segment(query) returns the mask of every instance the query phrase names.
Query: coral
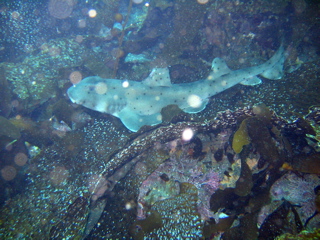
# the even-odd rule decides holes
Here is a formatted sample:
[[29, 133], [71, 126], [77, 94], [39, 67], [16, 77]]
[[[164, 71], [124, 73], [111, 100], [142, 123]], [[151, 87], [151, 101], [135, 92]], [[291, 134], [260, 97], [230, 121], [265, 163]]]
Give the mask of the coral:
[[302, 222], [305, 223], [307, 218], [308, 218], [316, 211], [315, 204], [315, 198], [316, 196], [314, 192], [315, 187], [320, 184], [319, 178], [315, 175], [310, 174], [306, 174], [301, 177], [298, 176], [294, 173], [288, 173], [282, 177], [274, 183], [270, 190], [270, 193], [273, 201], [277, 201], [283, 199], [285, 199], [295, 205], [302, 206], [299, 208], [297, 208], [297, 211], [300, 215]]
[[[204, 135], [198, 135], [196, 139], [187, 144], [181, 145], [180, 139], [173, 141], [168, 145], [171, 153], [170, 158], [163, 163], [159, 165], [157, 169], [144, 180], [139, 189], [138, 206], [138, 218], [142, 219], [146, 217], [149, 210], [156, 202], [171, 198], [180, 193], [179, 183], [185, 182], [194, 185], [198, 191], [198, 202], [197, 207], [202, 219], [208, 219], [213, 217], [214, 215], [210, 210], [209, 203], [210, 197], [220, 186], [220, 182], [223, 178], [223, 171], [227, 169], [230, 163], [229, 162], [223, 151], [221, 154], [221, 159], [211, 167], [207, 167], [205, 163], [212, 161], [212, 156], [214, 155], [211, 151], [216, 148], [224, 144], [227, 139], [223, 134], [219, 134], [214, 141], [209, 141], [208, 136]], [[208, 151], [207, 154], [204, 153], [197, 156], [194, 154], [195, 144], [197, 147], [197, 142], [204, 143], [211, 146], [211, 150]], [[229, 176], [232, 177], [237, 172], [230, 172]]]
[[258, 239], [262, 239], [271, 240], [284, 233], [287, 232], [294, 234], [300, 233], [303, 229], [303, 225], [296, 210], [294, 205], [289, 202], [284, 200], [279, 207], [272, 212], [265, 220], [262, 224], [259, 230], [259, 234]]

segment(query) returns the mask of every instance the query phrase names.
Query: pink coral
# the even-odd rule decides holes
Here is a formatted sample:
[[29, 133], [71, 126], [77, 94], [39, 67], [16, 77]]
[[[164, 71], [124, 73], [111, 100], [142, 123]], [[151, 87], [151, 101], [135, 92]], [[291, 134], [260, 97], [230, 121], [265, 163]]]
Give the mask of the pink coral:
[[[203, 219], [208, 219], [214, 216], [211, 212], [209, 204], [210, 197], [220, 185], [220, 180], [219, 174], [212, 169], [207, 170], [197, 161], [186, 158], [177, 159], [172, 156], [170, 160], [163, 163], [144, 181], [140, 187], [138, 201], [140, 206], [138, 206], [138, 218], [142, 219], [146, 216], [144, 207], [147, 205], [152, 205], [157, 201], [172, 197], [179, 193], [179, 187], [174, 184], [185, 182], [191, 183], [197, 187], [198, 191], [198, 211], [201, 215]], [[161, 179], [162, 174], [167, 175], [170, 181], [166, 182]]]
[[280, 200], [285, 199], [295, 205], [302, 206], [296, 209], [300, 215], [302, 221], [305, 222], [307, 218], [311, 216], [316, 210], [315, 205], [315, 197], [314, 188], [320, 184], [320, 179], [316, 175], [310, 174], [306, 174], [302, 177], [297, 175], [294, 173], [288, 173], [276, 181], [270, 189], [270, 193], [273, 201], [277, 201]]

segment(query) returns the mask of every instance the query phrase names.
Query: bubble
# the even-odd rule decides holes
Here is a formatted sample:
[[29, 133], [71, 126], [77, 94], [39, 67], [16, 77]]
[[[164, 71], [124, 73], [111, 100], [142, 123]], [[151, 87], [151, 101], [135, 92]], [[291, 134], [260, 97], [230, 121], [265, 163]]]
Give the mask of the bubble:
[[225, 80], [221, 82], [222, 87], [223, 86], [226, 86], [227, 84], [227, 80], [226, 82]]
[[180, 30], [179, 32], [181, 36], [185, 36], [187, 34], [187, 30], [185, 29]]
[[158, 121], [162, 121], [162, 115], [160, 114], [156, 116], [156, 118]]
[[96, 175], [92, 175], [88, 178], [87, 183], [88, 189], [89, 191], [92, 195], [91, 199], [94, 201], [95, 201], [100, 197], [104, 195], [104, 194], [108, 189], [110, 187], [109, 182], [106, 178], [100, 175], [94, 174]]
[[131, 200], [129, 203], [128, 201], [125, 205], [125, 208], [126, 210], [130, 210], [134, 208], [135, 206], [135, 205]]
[[13, 11], [11, 14], [12, 19], [17, 20], [20, 18], [20, 13], [16, 11]]
[[13, 100], [11, 103], [11, 107], [14, 108], [20, 107], [19, 106], [19, 101], [17, 100]]
[[105, 83], [101, 82], [100, 82], [96, 84], [95, 89], [96, 93], [101, 95], [107, 92], [107, 85]]
[[214, 79], [211, 73], [207, 78], [207, 80], [211, 81], [212, 80]]
[[146, 164], [142, 162], [138, 162], [135, 166], [134, 168], [134, 172], [138, 175], [139, 175], [143, 176], [146, 172], [148, 169]]
[[59, 19], [64, 19], [70, 16], [73, 10], [74, 2], [73, 0], [50, 0], [49, 3], [48, 7], [49, 13], [52, 16]]
[[256, 105], [254, 105], [252, 111], [253, 109], [253, 113], [257, 115], [260, 115], [262, 111], [261, 107]]
[[78, 35], [75, 37], [75, 41], [79, 43], [83, 42], [84, 38], [82, 35]]
[[34, 51], [34, 46], [31, 44], [25, 44], [23, 48], [23, 51], [27, 53], [30, 53]]
[[19, 166], [23, 166], [27, 163], [28, 159], [28, 156], [24, 153], [17, 153], [14, 158], [14, 162]]
[[197, 108], [201, 106], [202, 102], [201, 98], [198, 96], [193, 94], [189, 96], [187, 100], [189, 106], [194, 107], [192, 108]]
[[198, 0], [196, 1], [200, 4], [204, 4], [208, 3], [209, 0]]
[[15, 178], [17, 174], [17, 170], [12, 166], [5, 166], [5, 167], [1, 169], [1, 175], [4, 180], [9, 181], [14, 179]]
[[85, 19], [82, 19], [78, 20], [78, 27], [81, 28], [85, 28], [86, 26], [86, 20]]
[[49, 51], [49, 55], [53, 57], [59, 56], [61, 52], [61, 49], [59, 47], [53, 46], [51, 47], [50, 47], [48, 51]]
[[183, 131], [182, 135], [182, 139], [185, 141], [190, 141], [192, 138], [194, 134], [193, 130], [191, 128], [187, 128]]
[[70, 80], [74, 85], [78, 83], [82, 80], [82, 76], [81, 72], [77, 71], [74, 71], [70, 73], [69, 78]]
[[59, 167], [56, 167], [51, 171], [49, 175], [51, 183], [54, 185], [60, 185], [64, 183], [67, 179], [69, 176], [69, 172], [66, 168], [62, 166], [57, 166]]
[[247, 61], [243, 58], [239, 58], [239, 60], [238, 60], [240, 64], [246, 63], [244, 62]]
[[124, 56], [124, 51], [123, 50], [118, 48], [114, 48], [111, 52], [112, 56], [115, 58], [120, 58]]
[[91, 18], [95, 18], [97, 15], [97, 11], [94, 9], [90, 9], [88, 12], [89, 17]]
[[122, 87], [125, 88], [129, 87], [129, 82], [128, 81], [124, 81], [122, 84]]
[[115, 21], [120, 22], [122, 22], [123, 18], [122, 14], [118, 13], [116, 13], [114, 17], [115, 19]]

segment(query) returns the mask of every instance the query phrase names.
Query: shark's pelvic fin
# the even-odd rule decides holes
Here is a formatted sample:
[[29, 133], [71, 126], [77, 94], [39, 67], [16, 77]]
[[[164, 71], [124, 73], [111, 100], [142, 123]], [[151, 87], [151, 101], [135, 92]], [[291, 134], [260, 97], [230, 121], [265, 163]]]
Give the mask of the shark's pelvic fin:
[[248, 78], [240, 83], [240, 84], [250, 86], [252, 86], [260, 84], [262, 82], [260, 78], [256, 76], [252, 76], [254, 77]]
[[[198, 99], [194, 101], [202, 101], [198, 103], [199, 106], [197, 106], [184, 108], [183, 111], [187, 113], [196, 113], [200, 112], [205, 109], [207, 104], [208, 104], [209, 100], [208, 99], [198, 100]], [[196, 96], [195, 96], [196, 98], [198, 97]], [[191, 97], [193, 97], [192, 95]]]

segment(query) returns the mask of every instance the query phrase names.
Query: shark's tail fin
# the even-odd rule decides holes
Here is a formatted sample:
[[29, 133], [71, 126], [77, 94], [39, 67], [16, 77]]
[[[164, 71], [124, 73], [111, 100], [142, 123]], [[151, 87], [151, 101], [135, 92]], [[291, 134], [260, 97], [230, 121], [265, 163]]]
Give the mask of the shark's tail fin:
[[280, 47], [277, 51], [272, 58], [268, 60], [265, 64], [267, 65], [267, 70], [260, 74], [264, 77], [273, 80], [281, 79], [283, 75], [284, 64], [286, 57], [285, 51], [282, 43]]

